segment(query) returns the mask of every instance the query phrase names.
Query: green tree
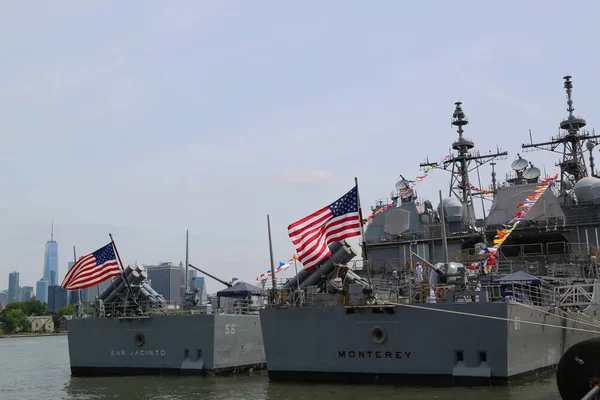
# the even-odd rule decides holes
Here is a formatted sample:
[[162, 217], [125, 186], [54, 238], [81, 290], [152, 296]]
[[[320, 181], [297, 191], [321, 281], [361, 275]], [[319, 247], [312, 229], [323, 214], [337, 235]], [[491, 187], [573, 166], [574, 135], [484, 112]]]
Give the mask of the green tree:
[[38, 300], [31, 300], [24, 302], [24, 303], [27, 309], [27, 315], [30, 316], [43, 316], [48, 314], [48, 308], [46, 303], [43, 303]]
[[19, 308], [14, 309], [8, 310], [5, 309], [0, 315], [0, 320], [3, 324], [5, 332], [12, 333], [18, 330], [24, 331], [29, 329], [29, 322], [27, 317], [23, 310]]
[[71, 305], [65, 306], [60, 308], [56, 311], [52, 313], [53, 317], [54, 324], [56, 328], [57, 330], [59, 326], [59, 319], [64, 315], [72, 315], [74, 312], [74, 306], [72, 303]]
[[26, 316], [30, 314], [28, 314], [28, 309], [25, 303], [21, 302], [14, 302], [7, 304], [4, 310], [5, 311], [21, 310]]
[[9, 311], [19, 309], [23, 311], [26, 316], [39, 316], [48, 315], [49, 310], [46, 303], [43, 303], [38, 300], [29, 300], [25, 302], [13, 302], [8, 304], [5, 309]]

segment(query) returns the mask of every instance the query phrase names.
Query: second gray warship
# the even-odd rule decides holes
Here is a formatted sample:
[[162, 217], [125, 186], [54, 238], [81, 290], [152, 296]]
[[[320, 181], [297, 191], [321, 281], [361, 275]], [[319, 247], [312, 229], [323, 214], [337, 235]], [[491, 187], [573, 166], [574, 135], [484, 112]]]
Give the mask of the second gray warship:
[[[600, 218], [600, 179], [588, 175], [582, 143], [592, 149], [598, 136], [581, 131], [586, 121], [573, 115], [570, 77], [565, 77], [569, 115], [559, 126], [563, 132], [546, 143], [523, 145], [523, 148], [550, 146], [551, 151], [563, 145], [560, 179], [541, 179], [539, 170], [519, 157], [512, 164], [516, 174], [499, 186], [493, 171], [493, 202], [488, 217], [475, 219], [473, 198], [487, 191], [477, 190], [470, 180], [470, 173], [482, 164], [506, 156], [504, 152], [485, 155], [472, 151], [474, 143], [463, 135], [467, 121], [460, 103], [456, 103], [452, 124], [458, 128], [459, 138], [452, 146], [456, 152], [437, 164], [452, 173], [448, 199], [441, 197], [436, 211], [429, 201], [419, 201], [410, 182], [401, 177], [390, 202], [378, 202], [362, 240], [363, 260], [351, 261], [357, 253], [345, 242], [330, 244], [332, 257], [314, 270], [302, 271], [282, 287], [280, 300], [260, 311], [269, 378], [273, 380], [320, 381], [476, 384], [504, 383], [557, 365], [564, 351], [574, 344], [600, 334], [600, 324], [595, 318], [600, 310], [597, 259]], [[520, 211], [528, 201], [533, 204], [527, 213]], [[422, 274], [416, 261], [423, 262], [426, 267]], [[510, 220], [521, 222], [511, 227]]]
[[171, 305], [147, 283], [147, 272], [142, 265], [129, 266], [124, 270], [128, 283], [121, 276], [113, 278], [110, 285], [95, 300], [92, 309], [68, 321], [68, 341], [71, 375], [114, 375], [167, 373], [172, 374], [224, 374], [265, 367], [265, 356], [258, 310], [264, 303], [261, 289], [243, 282], [233, 285], [217, 278], [189, 264], [186, 253], [186, 265], [217, 280], [228, 287], [218, 292], [211, 305], [201, 304], [197, 289], [187, 291], [187, 303], [182, 308]]

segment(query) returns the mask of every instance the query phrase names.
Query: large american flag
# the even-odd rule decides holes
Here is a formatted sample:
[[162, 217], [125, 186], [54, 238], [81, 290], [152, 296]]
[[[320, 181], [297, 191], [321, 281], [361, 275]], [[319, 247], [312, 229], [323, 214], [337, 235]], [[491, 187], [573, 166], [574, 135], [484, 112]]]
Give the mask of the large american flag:
[[68, 271], [61, 285], [65, 289], [72, 290], [82, 289], [96, 285], [112, 277], [119, 276], [121, 272], [118, 266], [117, 260], [112, 242], [107, 245], [99, 249], [92, 253], [80, 258]]
[[360, 235], [361, 224], [359, 215], [358, 198], [358, 189], [356, 185], [350, 191], [333, 203], [298, 221], [288, 226], [288, 234], [295, 246], [299, 258], [305, 269], [310, 270], [331, 255], [328, 244], [351, 237]]

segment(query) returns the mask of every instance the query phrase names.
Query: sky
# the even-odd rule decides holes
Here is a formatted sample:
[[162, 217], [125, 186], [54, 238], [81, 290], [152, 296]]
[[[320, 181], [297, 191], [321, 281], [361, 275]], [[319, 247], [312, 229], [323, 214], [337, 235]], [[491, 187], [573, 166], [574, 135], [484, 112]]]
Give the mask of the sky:
[[[63, 278], [75, 247], [79, 257], [107, 244], [112, 233], [124, 264], [185, 260], [185, 231], [190, 231], [190, 262], [224, 279], [239, 278], [252, 282], [270, 267], [266, 215], [270, 213], [275, 262], [287, 260], [295, 253], [286, 226], [337, 199], [352, 187], [357, 176], [363, 212], [368, 215], [375, 200], [388, 197], [401, 173], [410, 180], [420, 174], [419, 163], [444, 157], [457, 134], [450, 123], [455, 101], [461, 101], [469, 122], [464, 132], [482, 153], [501, 147], [509, 156], [497, 164], [498, 178], [503, 177], [518, 152], [550, 174], [556, 172], [556, 156], [546, 152], [523, 153], [521, 144], [529, 141], [529, 128], [536, 142], [557, 134], [559, 122], [567, 116], [563, 75], [573, 75], [575, 113], [587, 119], [590, 131], [597, 125], [595, 110], [600, 86], [597, 69], [600, 46], [596, 25], [600, 4], [588, 0], [569, 4], [553, 0], [492, 2], [460, 1], [428, 3], [388, 1], [368, 2], [334, 0], [326, 2], [233, 1], [183, 1], [173, 2], [68, 1], [30, 4], [16, 2], [4, 5], [0, 18], [0, 45], [4, 55], [0, 68], [0, 181], [5, 189], [0, 198], [0, 290], [7, 288], [9, 272], [19, 270], [21, 286], [32, 285], [42, 276], [44, 249], [53, 219], [59, 250], [59, 278]], [[436, 171], [415, 189], [437, 205], [438, 190], [448, 191], [448, 173]], [[482, 187], [490, 185], [490, 166], [481, 169]], [[207, 279], [210, 293], [224, 286]], [[283, 276], [294, 276], [292, 267]]]

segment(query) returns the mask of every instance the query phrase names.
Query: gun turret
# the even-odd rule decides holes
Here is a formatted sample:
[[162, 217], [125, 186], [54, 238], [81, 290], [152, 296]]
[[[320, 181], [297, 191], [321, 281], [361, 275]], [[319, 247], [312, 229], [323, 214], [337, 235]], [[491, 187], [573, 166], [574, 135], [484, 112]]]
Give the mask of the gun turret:
[[428, 262], [428, 261], [421, 257], [417, 254], [411, 251], [411, 255], [417, 258], [441, 277], [442, 277], [446, 276], [446, 272], [443, 271], [439, 266], [444, 264], [443, 263], [439, 263], [436, 265], [434, 265]]
[[433, 271], [430, 275], [429, 282], [430, 285], [445, 284], [462, 286], [463, 288], [467, 281], [467, 276], [466, 269], [462, 263], [453, 262], [432, 264], [411, 251], [411, 254], [423, 262]]

